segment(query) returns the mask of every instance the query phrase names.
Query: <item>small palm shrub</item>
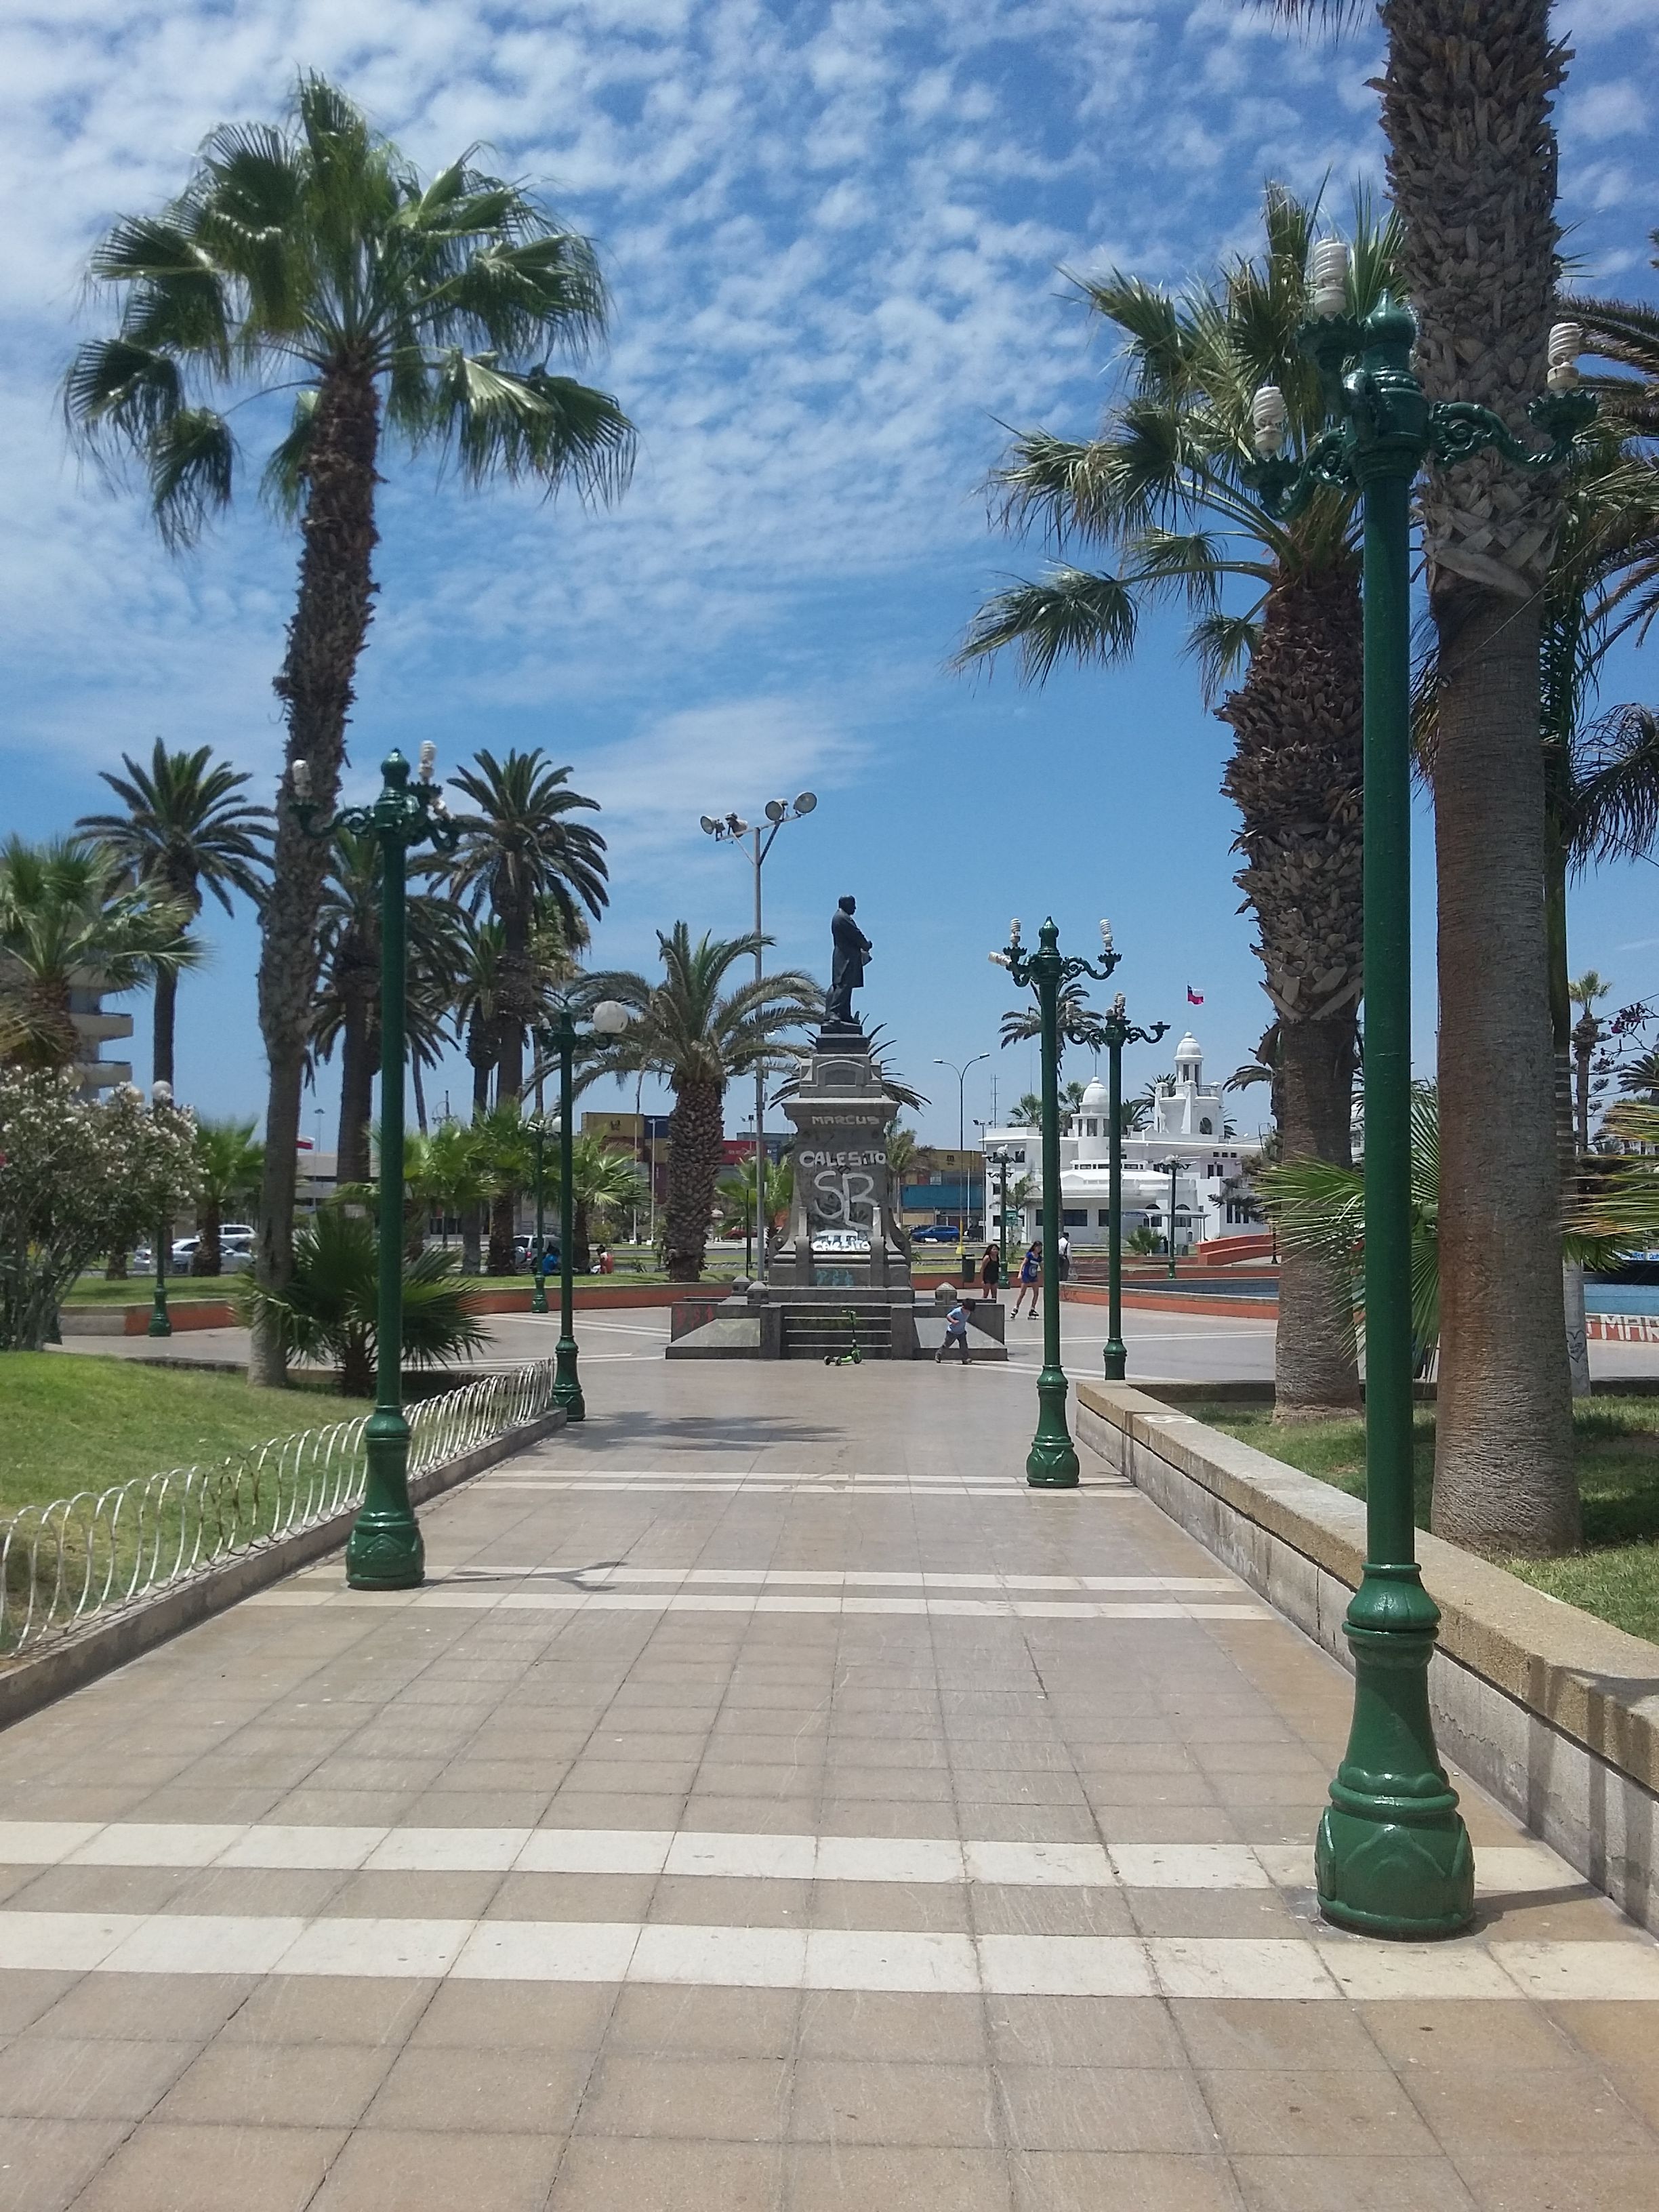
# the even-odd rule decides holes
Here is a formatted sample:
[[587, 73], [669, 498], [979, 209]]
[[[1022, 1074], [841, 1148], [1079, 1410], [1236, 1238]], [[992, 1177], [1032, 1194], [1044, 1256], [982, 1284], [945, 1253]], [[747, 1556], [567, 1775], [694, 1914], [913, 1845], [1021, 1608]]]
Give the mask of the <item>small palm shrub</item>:
[[[359, 1397], [374, 1395], [377, 1354], [378, 1237], [371, 1222], [337, 1208], [325, 1208], [295, 1234], [294, 1273], [286, 1286], [273, 1291], [246, 1279], [242, 1295], [249, 1311], [275, 1330], [288, 1356], [332, 1359], [338, 1366], [341, 1395]], [[454, 1254], [430, 1247], [403, 1262], [403, 1362], [417, 1368], [450, 1364], [485, 1346], [485, 1333], [463, 1304], [465, 1291]]]

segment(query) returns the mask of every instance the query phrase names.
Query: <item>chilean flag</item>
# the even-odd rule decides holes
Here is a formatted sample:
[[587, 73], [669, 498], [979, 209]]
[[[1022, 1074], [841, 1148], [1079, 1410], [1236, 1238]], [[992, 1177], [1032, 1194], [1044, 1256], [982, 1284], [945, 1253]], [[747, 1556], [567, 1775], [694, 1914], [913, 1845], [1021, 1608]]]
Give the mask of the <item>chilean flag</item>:
[[1203, 995], [1194, 991], [1188, 983], [1186, 988], [1186, 996], [1188, 1003], [1195, 1006], [1201, 1006], [1204, 1002]]

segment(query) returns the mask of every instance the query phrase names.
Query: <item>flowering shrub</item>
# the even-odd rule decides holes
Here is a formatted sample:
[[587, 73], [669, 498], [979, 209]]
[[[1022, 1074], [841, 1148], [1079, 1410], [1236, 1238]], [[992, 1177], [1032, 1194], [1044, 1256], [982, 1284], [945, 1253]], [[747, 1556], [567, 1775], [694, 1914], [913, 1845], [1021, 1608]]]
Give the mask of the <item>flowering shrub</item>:
[[39, 1349], [52, 1328], [61, 1297], [79, 1273], [105, 1253], [125, 1249], [194, 1196], [198, 1178], [193, 1116], [171, 1106], [149, 1109], [134, 1087], [120, 1085], [103, 1102], [82, 1097], [72, 1073], [0, 1067], [0, 1349]]

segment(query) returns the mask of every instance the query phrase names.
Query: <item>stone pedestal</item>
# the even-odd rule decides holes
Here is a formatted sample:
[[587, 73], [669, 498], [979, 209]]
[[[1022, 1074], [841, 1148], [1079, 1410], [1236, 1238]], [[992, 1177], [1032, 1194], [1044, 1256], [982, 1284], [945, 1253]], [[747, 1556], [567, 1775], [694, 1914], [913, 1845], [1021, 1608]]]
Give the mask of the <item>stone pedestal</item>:
[[[886, 1088], [859, 1022], [827, 1024], [817, 1037], [805, 1079], [781, 1108], [795, 1127], [793, 1208], [786, 1243], [769, 1269], [771, 1282], [781, 1290], [891, 1289], [910, 1298], [910, 1267], [896, 1222], [886, 1141], [899, 1111], [899, 1102]], [[813, 1251], [814, 1237], [864, 1237], [868, 1250]]]

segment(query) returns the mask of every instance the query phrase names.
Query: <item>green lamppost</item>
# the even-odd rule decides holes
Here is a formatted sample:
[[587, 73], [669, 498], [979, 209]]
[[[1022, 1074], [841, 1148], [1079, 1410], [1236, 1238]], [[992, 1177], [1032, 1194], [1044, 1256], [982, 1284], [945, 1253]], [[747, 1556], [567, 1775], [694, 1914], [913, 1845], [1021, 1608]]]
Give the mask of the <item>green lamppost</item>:
[[1166, 1242], [1167, 1257], [1166, 1273], [1169, 1279], [1176, 1279], [1177, 1273], [1176, 1250], [1176, 1212], [1177, 1201], [1177, 1179], [1182, 1163], [1179, 1158], [1172, 1158], [1165, 1162], [1154, 1164], [1153, 1171], [1170, 1176], [1170, 1191]]
[[530, 1309], [533, 1314], [545, 1315], [549, 1310], [545, 1287], [544, 1188], [544, 1117], [538, 1110], [533, 1126], [534, 1167], [536, 1207], [536, 1238]]
[[1313, 306], [1298, 342], [1320, 371], [1327, 423], [1298, 462], [1281, 458], [1288, 418], [1282, 392], [1267, 386], [1255, 395], [1255, 481], [1272, 513], [1288, 520], [1325, 488], [1360, 492], [1364, 530], [1365, 1125], [1364, 1282], [1367, 1363], [1367, 1559], [1344, 1626], [1355, 1660], [1356, 1691], [1351, 1735], [1319, 1831], [1315, 1864], [1321, 1908], [1333, 1922], [1366, 1933], [1418, 1938], [1452, 1933], [1468, 1924], [1474, 1911], [1474, 1864], [1467, 1831], [1437, 1753], [1426, 1681], [1440, 1613], [1421, 1583], [1413, 1526], [1410, 1186], [1410, 537], [1411, 486], [1425, 461], [1446, 465], [1491, 447], [1528, 474], [1559, 467], [1596, 411], [1595, 398], [1576, 391], [1581, 332], [1564, 324], [1550, 332], [1548, 389], [1528, 410], [1549, 447], [1529, 451], [1491, 410], [1468, 402], [1429, 402], [1411, 363], [1418, 328], [1410, 308], [1385, 296], [1363, 321], [1350, 314], [1347, 248], [1331, 240], [1315, 247]]
[[[154, 1267], [155, 1279], [152, 1310], [147, 1330], [148, 1337], [158, 1339], [170, 1338], [173, 1333], [167, 1302], [166, 1268], [171, 1224], [164, 1217], [156, 1230]], [[163, 1079], [152, 1086], [152, 1110], [159, 1114], [171, 1110], [173, 1098], [173, 1086]]]
[[[574, 1176], [573, 1168], [574, 1054], [578, 1038], [575, 1006], [568, 996], [560, 1002], [558, 1024], [537, 1030], [537, 1043], [544, 1053], [557, 1054], [560, 1074], [559, 1156], [560, 1159], [561, 1326], [556, 1349], [556, 1376], [552, 1395], [555, 1404], [563, 1409], [568, 1424], [585, 1420], [586, 1407], [579, 1375], [579, 1349], [574, 1333]], [[633, 1016], [621, 1002], [607, 1000], [592, 1008], [592, 1028], [601, 1036], [615, 1036], [625, 1030]]]
[[383, 790], [372, 805], [339, 809], [327, 824], [316, 824], [308, 761], [296, 757], [289, 771], [294, 808], [307, 835], [328, 838], [338, 827], [378, 841], [381, 867], [381, 1067], [375, 1407], [366, 1425], [367, 1478], [364, 1498], [345, 1550], [347, 1583], [355, 1589], [388, 1589], [417, 1586], [423, 1578], [423, 1544], [409, 1495], [407, 1472], [409, 1435], [402, 1392], [404, 1073], [406, 1054], [405, 927], [407, 854], [428, 841], [441, 852], [452, 852], [459, 836], [433, 778], [436, 749], [428, 742], [420, 748], [420, 780], [410, 787], [409, 763], [395, 748], [382, 762]]
[[1122, 1382], [1127, 1375], [1127, 1348], [1121, 1334], [1121, 1181], [1122, 1176], [1121, 1054], [1126, 1044], [1158, 1042], [1170, 1028], [1166, 1022], [1140, 1029], [1127, 1023], [1124, 995], [1118, 994], [1102, 1026], [1109, 1058], [1109, 1336], [1104, 1347], [1103, 1370], [1106, 1381]]
[[1039, 1419], [1027, 1463], [1028, 1482], [1034, 1486], [1076, 1486], [1079, 1479], [1079, 1463], [1067, 1429], [1065, 1408], [1067, 1388], [1060, 1358], [1060, 1291], [1058, 1257], [1061, 1212], [1058, 1086], [1059, 1036], [1058, 1000], [1061, 985], [1085, 974], [1103, 981], [1121, 958], [1112, 950], [1109, 924], [1102, 921], [1102, 964], [1058, 953], [1058, 928], [1051, 917], [1041, 927], [1038, 951], [1033, 956], [1022, 949], [1018, 920], [1011, 922], [1009, 945], [989, 957], [1007, 969], [1016, 985], [1035, 988], [1039, 1005], [1042, 1077], [1042, 1145], [1044, 1355], [1038, 1381]]

